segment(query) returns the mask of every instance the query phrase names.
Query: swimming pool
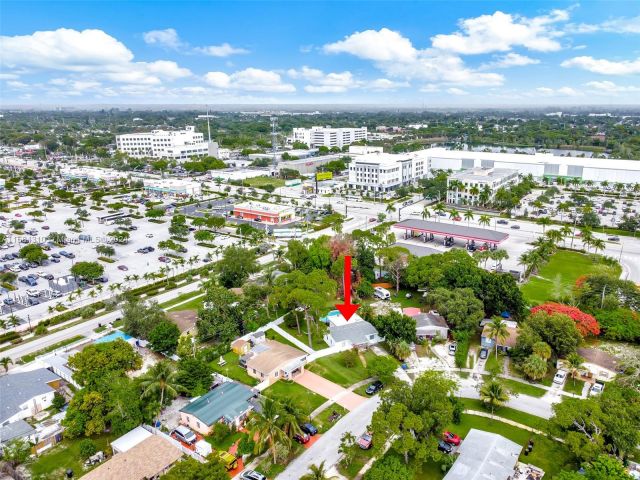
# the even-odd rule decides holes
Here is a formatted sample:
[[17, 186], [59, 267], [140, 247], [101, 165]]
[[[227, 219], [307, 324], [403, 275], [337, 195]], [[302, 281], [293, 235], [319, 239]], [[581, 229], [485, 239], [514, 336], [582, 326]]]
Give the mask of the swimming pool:
[[121, 340], [127, 341], [133, 338], [133, 337], [121, 331], [117, 331], [108, 335], [101, 337], [93, 342], [96, 343], [105, 343], [117, 340], [118, 339], [123, 339]]

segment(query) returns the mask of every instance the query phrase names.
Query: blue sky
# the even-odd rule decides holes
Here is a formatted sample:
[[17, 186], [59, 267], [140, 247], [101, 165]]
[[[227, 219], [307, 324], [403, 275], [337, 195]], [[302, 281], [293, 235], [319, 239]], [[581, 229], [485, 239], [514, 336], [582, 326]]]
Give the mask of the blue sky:
[[535, 1], [447, 1], [412, 2], [274, 1], [197, 2], [181, 1], [46, 2], [2, 1], [0, 19], [0, 100], [1, 104], [236, 103], [364, 103], [426, 106], [640, 104], [640, 1], [541, 2]]

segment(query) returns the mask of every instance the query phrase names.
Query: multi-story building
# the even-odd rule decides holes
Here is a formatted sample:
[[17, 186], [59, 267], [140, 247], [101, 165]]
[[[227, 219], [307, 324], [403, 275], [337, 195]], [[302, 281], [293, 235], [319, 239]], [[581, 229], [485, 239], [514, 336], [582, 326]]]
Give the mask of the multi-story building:
[[329, 126], [324, 127], [318, 126], [314, 126], [309, 129], [305, 128], [293, 128], [292, 142], [302, 142], [312, 148], [316, 148], [322, 146], [330, 148], [337, 147], [341, 149], [346, 145], [363, 140], [367, 139], [367, 127], [349, 128], [333, 128]]
[[447, 202], [457, 204], [463, 203], [473, 205], [479, 203], [480, 198], [486, 196], [487, 201], [492, 200], [499, 188], [517, 183], [519, 175], [517, 170], [512, 169], [490, 168], [474, 168], [452, 174], [448, 178]]
[[420, 179], [427, 177], [430, 171], [429, 158], [420, 157], [414, 154], [391, 154], [378, 152], [360, 156], [351, 161], [349, 165], [349, 173], [348, 188], [365, 191], [385, 193], [392, 191], [402, 186], [412, 185]]
[[197, 133], [194, 126], [187, 126], [184, 130], [174, 131], [156, 130], [146, 133], [137, 133], [120, 135], [116, 136], [116, 144], [118, 150], [135, 158], [149, 157], [154, 158], [163, 158], [179, 160], [187, 160], [194, 156], [216, 156], [218, 152], [217, 143], [213, 142], [206, 142], [202, 133]]

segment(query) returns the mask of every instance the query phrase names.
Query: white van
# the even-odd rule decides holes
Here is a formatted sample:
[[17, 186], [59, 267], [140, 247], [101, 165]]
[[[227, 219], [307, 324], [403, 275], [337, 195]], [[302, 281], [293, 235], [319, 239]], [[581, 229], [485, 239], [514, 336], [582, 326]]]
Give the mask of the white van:
[[387, 289], [380, 287], [375, 287], [374, 290], [374, 296], [379, 299], [384, 300], [389, 300], [391, 296], [389, 291]]

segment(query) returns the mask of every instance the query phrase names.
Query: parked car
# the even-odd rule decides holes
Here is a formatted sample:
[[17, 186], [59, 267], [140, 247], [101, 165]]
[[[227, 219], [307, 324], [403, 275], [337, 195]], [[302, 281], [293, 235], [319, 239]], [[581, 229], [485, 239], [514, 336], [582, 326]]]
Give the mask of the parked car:
[[240, 480], [267, 480], [267, 477], [261, 473], [258, 472], [253, 470], [245, 470], [240, 476]]
[[488, 356], [488, 349], [486, 348], [482, 348], [480, 351], [480, 356], [479, 354], [480, 359], [486, 359]]
[[294, 440], [301, 444], [305, 444], [309, 442], [310, 440], [310, 436], [306, 433], [302, 432], [304, 433], [294, 435]]
[[57, 298], [62, 297], [62, 293], [61, 292], [56, 290], [52, 290], [51, 293], [51, 297], [53, 298]]
[[361, 449], [366, 450], [370, 449], [372, 446], [372, 435], [368, 432], [364, 433], [358, 437], [357, 442], [358, 445]]
[[170, 263], [171, 261], [172, 260], [168, 257], [164, 256], [159, 256], [157, 260], [163, 263]]
[[567, 376], [567, 372], [563, 370], [558, 370], [555, 375], [553, 381], [553, 383], [561, 385], [565, 382]]
[[49, 230], [50, 228], [49, 226], [45, 225], [41, 227], [43, 230]]
[[451, 454], [453, 452], [454, 446], [442, 440], [441, 439], [438, 443], [438, 450], [442, 452], [447, 454]]
[[3, 303], [6, 305], [15, 305], [15, 300], [11, 298], [7, 298], [3, 300]]
[[39, 297], [40, 295], [40, 291], [35, 289], [27, 289], [26, 292], [28, 296], [33, 297]]
[[594, 396], [597, 395], [601, 394], [604, 389], [604, 384], [600, 383], [594, 383], [590, 389], [590, 395]]
[[119, 265], [117, 268], [122, 271], [128, 271], [128, 267], [125, 265]]
[[49, 260], [51, 260], [51, 262], [56, 263], [60, 263], [60, 259], [55, 257], [53, 257]]
[[53, 253], [52, 252], [51, 257], [56, 259], [60, 259], [61, 255], [58, 253]]
[[445, 442], [456, 446], [460, 445], [461, 440], [459, 436], [449, 431], [445, 431], [442, 438]]
[[377, 380], [368, 386], [366, 390], [366, 394], [371, 395], [373, 395], [379, 391], [383, 388], [383, 384], [381, 381]]
[[303, 423], [300, 427], [303, 432], [308, 434], [311, 436], [317, 435], [318, 431], [317, 429], [313, 424], [309, 423]]
[[188, 428], [184, 426], [178, 426], [172, 433], [178, 440], [189, 445], [195, 444], [197, 441], [197, 437], [193, 431]]
[[448, 350], [449, 355], [455, 355], [455, 353], [457, 349], [457, 344], [458, 343], [454, 342], [449, 345]]
[[30, 306], [38, 305], [40, 302], [37, 298], [33, 297], [27, 297], [27, 304]]

